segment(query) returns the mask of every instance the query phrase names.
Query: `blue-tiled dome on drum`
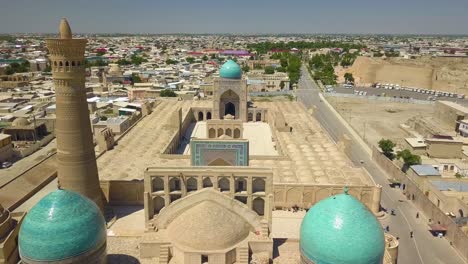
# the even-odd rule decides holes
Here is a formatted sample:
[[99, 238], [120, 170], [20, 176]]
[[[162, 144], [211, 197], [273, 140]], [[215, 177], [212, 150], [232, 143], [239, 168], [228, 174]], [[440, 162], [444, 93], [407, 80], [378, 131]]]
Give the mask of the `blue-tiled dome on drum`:
[[301, 225], [300, 236], [300, 246], [302, 263], [327, 264], [381, 264], [383, 260], [385, 246], [383, 230], [380, 224], [374, 215], [359, 201], [345, 191], [345, 193], [329, 197], [319, 202], [308, 211]]
[[20, 229], [19, 236], [19, 249], [21, 258], [24, 263], [39, 263], [43, 262], [52, 263], [105, 263], [106, 255], [106, 226], [105, 221], [99, 209], [93, 201], [77, 193], [65, 190], [56, 190], [43, 198], [29, 211], [24, 220]]
[[232, 60], [229, 60], [223, 64], [220, 70], [220, 72], [219, 74], [221, 78], [234, 79], [241, 79], [242, 75], [242, 71], [240, 67], [236, 62]]

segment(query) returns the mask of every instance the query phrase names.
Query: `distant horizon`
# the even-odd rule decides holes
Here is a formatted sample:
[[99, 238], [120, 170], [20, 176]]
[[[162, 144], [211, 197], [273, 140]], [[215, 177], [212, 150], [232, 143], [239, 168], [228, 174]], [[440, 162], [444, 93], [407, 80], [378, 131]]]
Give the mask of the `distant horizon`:
[[[119, 32], [71, 32], [75, 35], [118, 35], [141, 36], [151, 36], [174, 35], [187, 35], [210, 36], [335, 36], [333, 35], [340, 36], [399, 36], [403, 37], [408, 36], [441, 37], [468, 37], [468, 33], [451, 34], [441, 33], [325, 33], [327, 32], [319, 33], [201, 33], [197, 32], [193, 33], [176, 32], [158, 33], [141, 33]], [[0, 32], [0, 35], [59, 35], [55, 32], [10, 32], [8, 33]]]
[[332, 2], [324, 0], [309, 1], [305, 0], [275, 1], [258, 0], [254, 1], [240, 0], [227, 2], [211, 0], [195, 1], [183, 0], [163, 1], [135, 0], [131, 2], [124, 0], [101, 1], [97, 0], [82, 0], [78, 1], [66, 0], [22, 0], [20, 1], [5, 1], [0, 12], [1, 34], [19, 34], [56, 32], [61, 17], [68, 17], [73, 32], [85, 34], [150, 34], [161, 35], [184, 34], [216, 35], [220, 34], [243, 35], [300, 35], [324, 34], [337, 35], [421, 35], [464, 36], [468, 35], [468, 17], [465, 12], [468, 8], [468, 0], [448, 0], [444, 1], [432, 0], [394, 0], [385, 4], [377, 1], [367, 0], [336, 0]]

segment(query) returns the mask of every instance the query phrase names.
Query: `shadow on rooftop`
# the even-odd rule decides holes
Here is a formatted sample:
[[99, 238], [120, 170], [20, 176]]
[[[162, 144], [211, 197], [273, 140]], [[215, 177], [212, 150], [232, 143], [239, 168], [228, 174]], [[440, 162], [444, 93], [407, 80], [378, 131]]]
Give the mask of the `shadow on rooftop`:
[[107, 257], [107, 263], [110, 264], [140, 264], [140, 261], [134, 257], [129, 255], [121, 254], [109, 254]]

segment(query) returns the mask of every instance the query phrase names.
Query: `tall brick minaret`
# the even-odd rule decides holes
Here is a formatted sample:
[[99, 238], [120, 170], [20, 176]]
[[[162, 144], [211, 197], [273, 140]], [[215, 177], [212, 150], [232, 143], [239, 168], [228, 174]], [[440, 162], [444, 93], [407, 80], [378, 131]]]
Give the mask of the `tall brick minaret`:
[[57, 141], [58, 177], [60, 188], [77, 192], [93, 200], [102, 209], [103, 205], [95, 155], [90, 121], [86, 98], [85, 83], [85, 60], [84, 56], [87, 39], [73, 39], [70, 27], [66, 19], [61, 19], [58, 39], [47, 39], [46, 43], [49, 50], [56, 95], [56, 123], [55, 130]]

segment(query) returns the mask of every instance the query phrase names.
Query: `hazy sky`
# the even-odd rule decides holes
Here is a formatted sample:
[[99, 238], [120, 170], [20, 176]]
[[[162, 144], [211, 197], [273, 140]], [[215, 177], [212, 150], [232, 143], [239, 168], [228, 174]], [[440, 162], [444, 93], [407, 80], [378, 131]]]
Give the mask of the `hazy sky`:
[[371, 0], [239, 0], [113, 0], [0, 0], [0, 33], [25, 32], [56, 32], [60, 17], [67, 17], [74, 32], [99, 33], [266, 33], [403, 33], [468, 34], [468, 0], [395, 0], [391, 1]]

